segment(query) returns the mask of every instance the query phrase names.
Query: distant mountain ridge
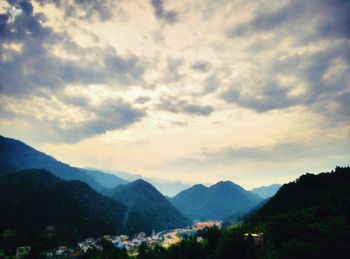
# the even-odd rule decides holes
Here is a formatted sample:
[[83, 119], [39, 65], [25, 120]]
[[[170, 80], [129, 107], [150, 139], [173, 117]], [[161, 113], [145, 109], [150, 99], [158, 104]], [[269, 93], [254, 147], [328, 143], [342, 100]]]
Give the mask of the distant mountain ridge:
[[0, 174], [10, 173], [10, 172], [27, 169], [45, 169], [54, 174], [54, 175], [66, 180], [79, 180], [86, 183], [99, 192], [103, 192], [105, 188], [111, 188], [117, 186], [117, 185], [126, 183], [127, 181], [111, 174], [107, 174], [96, 170], [89, 170], [73, 167], [67, 164], [63, 163], [44, 153], [37, 150], [18, 140], [13, 139], [0, 136]]
[[[109, 196], [113, 199], [124, 204], [128, 207], [130, 212], [134, 212], [134, 216], [130, 216], [125, 223], [130, 230], [130, 225], [136, 226], [137, 221], [137, 229], [132, 229], [135, 231], [144, 231], [151, 234], [152, 230], [158, 231], [168, 229], [172, 229], [185, 226], [189, 224], [189, 222], [156, 188], [149, 183], [141, 179], [136, 180], [136, 181], [123, 185], [118, 186], [112, 190]], [[138, 215], [142, 215], [142, 218], [138, 218]]]
[[269, 198], [276, 194], [279, 189], [282, 186], [279, 184], [271, 184], [273, 185], [264, 186], [256, 188], [254, 188], [250, 191], [256, 194], [265, 199], [268, 198]]
[[[139, 174], [135, 174], [121, 171], [112, 171], [100, 170], [98, 171], [102, 171], [108, 174], [112, 174], [117, 176], [128, 181], [134, 181], [140, 179], [142, 179], [152, 184], [159, 191], [164, 195], [172, 197], [174, 196], [180, 192], [191, 187], [191, 185], [189, 184], [184, 183], [180, 181], [175, 181], [156, 178], [148, 177], [143, 177], [143, 176]], [[92, 169], [94, 170], [98, 170], [99, 169]]]
[[257, 205], [257, 204], [263, 200], [259, 196], [244, 189], [240, 186], [230, 181], [221, 181], [209, 187], [199, 184], [195, 185], [188, 189], [180, 193], [171, 199], [172, 204], [181, 212], [190, 219], [206, 220], [211, 219], [225, 219], [225, 218], [235, 214], [244, 214]]
[[[106, 193], [106, 189], [113, 188], [121, 184], [125, 184], [129, 182], [143, 177], [140, 175], [117, 171], [109, 171], [94, 169], [89, 169], [73, 167], [65, 163], [61, 162], [50, 156], [33, 148], [26, 144], [18, 140], [13, 139], [0, 136], [0, 174], [8, 173], [20, 170], [31, 169], [46, 169], [55, 175], [66, 180], [79, 180], [85, 182], [100, 193]], [[169, 196], [173, 196], [181, 191], [190, 187], [190, 185], [179, 182], [163, 180], [161, 179], [145, 178], [145, 180], [149, 182], [165, 195]]]

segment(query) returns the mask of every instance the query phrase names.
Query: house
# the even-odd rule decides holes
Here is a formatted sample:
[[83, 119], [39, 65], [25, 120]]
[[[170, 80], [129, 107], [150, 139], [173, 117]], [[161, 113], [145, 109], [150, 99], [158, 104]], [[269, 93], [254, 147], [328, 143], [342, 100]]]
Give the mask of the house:
[[252, 237], [254, 241], [254, 245], [257, 246], [262, 246], [263, 244], [264, 238], [263, 233], [246, 233], [244, 234], [244, 238], [246, 241], [249, 236], [251, 236]]
[[55, 236], [56, 235], [56, 231], [54, 226], [47, 226], [45, 229], [45, 233], [48, 238], [51, 238]]
[[114, 246], [119, 249], [124, 249], [125, 247], [126, 246], [122, 243], [115, 243]]
[[31, 248], [30, 246], [21, 246], [23, 247], [18, 247], [16, 250], [16, 258], [22, 258], [26, 257], [30, 254]]
[[59, 256], [60, 256], [64, 255], [68, 253], [68, 250], [66, 246], [59, 246], [56, 250], [55, 254]]

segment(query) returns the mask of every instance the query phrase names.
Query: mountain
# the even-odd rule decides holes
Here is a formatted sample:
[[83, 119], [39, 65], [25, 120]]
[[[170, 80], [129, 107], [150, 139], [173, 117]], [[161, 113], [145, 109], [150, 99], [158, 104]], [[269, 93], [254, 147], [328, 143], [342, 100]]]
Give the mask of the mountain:
[[111, 171], [101, 170], [104, 172], [113, 174], [128, 181], [134, 181], [138, 179], [142, 179], [143, 177], [142, 175], [130, 173], [122, 171], [114, 171], [116, 170]]
[[317, 175], [311, 174], [307, 174], [303, 175], [295, 181], [284, 185], [278, 191], [262, 208], [251, 215], [247, 222], [247, 224], [253, 232], [262, 232], [267, 236], [266, 243], [267, 253], [274, 254], [274, 258], [348, 258], [348, 251], [350, 251], [350, 167], [342, 168], [338, 166], [335, 170], [329, 173], [322, 173]]
[[175, 208], [171, 204], [158, 190], [146, 181], [140, 179], [128, 184], [118, 186], [111, 192], [110, 197], [115, 200], [124, 204], [129, 208], [130, 216], [125, 220], [124, 225], [133, 232], [144, 231], [149, 234], [153, 230], [157, 231], [176, 228], [186, 226], [188, 223], [187, 219]]
[[66, 180], [78, 180], [86, 183], [96, 190], [102, 192], [106, 188], [110, 188], [127, 182], [119, 177], [94, 170], [87, 170], [70, 166], [70, 165], [63, 163], [31, 147], [20, 141], [0, 136], [0, 174], [10, 173], [14, 171], [29, 169], [46, 169], [56, 176]]
[[256, 194], [265, 199], [268, 198], [269, 198], [276, 194], [276, 193], [279, 189], [282, 186], [279, 184], [271, 184], [273, 185], [258, 187], [253, 189], [250, 191]]
[[94, 179], [97, 183], [106, 188], [113, 188], [119, 185], [128, 183], [130, 182], [126, 180], [113, 174], [103, 172], [96, 170], [81, 169], [86, 173], [86, 174]]
[[180, 193], [171, 199], [172, 204], [182, 213], [189, 218], [193, 220], [223, 219], [232, 215], [244, 214], [258, 204], [263, 199], [258, 196], [229, 181], [222, 181], [209, 187], [205, 187], [204, 185], [196, 185]]
[[143, 179], [148, 182], [150, 183], [159, 191], [164, 195], [172, 197], [174, 196], [180, 192], [190, 187], [191, 187], [191, 185], [183, 183], [179, 181], [174, 181], [156, 178], [144, 178], [142, 175], [119, 171], [108, 171], [102, 170], [103, 172], [112, 174], [129, 181], [134, 181], [138, 179]]
[[0, 176], [0, 233], [3, 233], [4, 229], [13, 229], [16, 233], [16, 239], [19, 243], [24, 242], [34, 242], [44, 237], [46, 226], [54, 226], [56, 230], [56, 239], [66, 242], [73, 242], [88, 237], [121, 232], [123, 230], [122, 225], [126, 210], [125, 206], [107, 197], [101, 195], [84, 183], [76, 180], [70, 181], [63, 180], [44, 170], [32, 169], [34, 170], [26, 170]]

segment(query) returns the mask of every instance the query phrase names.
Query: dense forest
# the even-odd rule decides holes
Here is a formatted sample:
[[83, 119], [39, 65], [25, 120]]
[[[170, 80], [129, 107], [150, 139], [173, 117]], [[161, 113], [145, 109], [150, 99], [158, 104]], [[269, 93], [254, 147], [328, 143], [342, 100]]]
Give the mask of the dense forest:
[[[158, 245], [152, 247], [144, 245], [140, 246], [137, 258], [142, 259], [153, 258], [157, 259], [188, 258], [194, 259], [265, 258], [348, 258], [348, 251], [350, 251], [350, 167], [337, 167], [333, 172], [314, 175], [310, 174], [303, 175], [293, 182], [283, 185], [275, 195], [260, 207], [247, 216], [238, 224], [231, 225], [225, 224], [221, 230], [215, 227], [200, 231], [194, 236], [185, 237], [183, 241], [166, 249]], [[112, 244], [102, 239], [103, 252], [91, 251], [81, 258], [128, 258], [126, 251], [115, 248]], [[43, 186], [52, 185], [57, 186], [57, 180], [53, 175], [41, 182]], [[256, 233], [263, 237], [263, 242], [256, 242]], [[66, 190], [58, 189], [62, 194]], [[15, 181], [9, 177], [8, 182]], [[33, 258], [38, 258], [36, 253]]]
[[240, 186], [230, 181], [221, 181], [209, 187], [199, 184], [195, 185], [192, 187], [181, 192], [171, 199], [172, 204], [189, 219], [196, 220], [205, 220], [216, 219], [221, 220], [232, 215], [246, 214], [249, 211], [262, 201], [262, 198], [252, 192], [246, 190]]
[[[350, 250], [350, 167], [337, 167], [334, 172], [317, 174], [305, 174], [293, 182], [283, 185], [274, 197], [250, 215], [245, 218], [242, 224], [225, 228], [220, 231], [216, 228], [207, 229], [197, 234], [203, 237], [203, 241], [199, 242], [194, 238], [189, 238], [166, 250], [160, 247], [150, 248], [144, 247], [140, 249], [139, 259], [143, 259], [202, 258], [200, 259], [252, 258], [347, 258]], [[251, 235], [243, 235], [249, 233], [263, 233], [263, 245], [257, 245]]]
[[150, 234], [154, 231], [158, 232], [164, 230], [177, 228], [186, 226], [192, 223], [184, 217], [158, 190], [146, 181], [140, 179], [133, 182], [118, 186], [110, 191], [109, 197], [118, 202], [125, 205], [128, 208], [129, 216], [125, 223], [126, 224], [125, 228], [129, 230], [129, 233], [144, 232]]

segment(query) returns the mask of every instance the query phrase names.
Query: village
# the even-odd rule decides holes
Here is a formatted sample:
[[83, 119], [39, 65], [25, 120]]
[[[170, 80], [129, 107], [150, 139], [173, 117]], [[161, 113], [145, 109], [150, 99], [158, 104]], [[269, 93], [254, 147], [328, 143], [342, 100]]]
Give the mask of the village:
[[[117, 249], [126, 249], [129, 255], [137, 255], [140, 244], [145, 244], [148, 246], [154, 246], [157, 244], [167, 248], [172, 245], [181, 242], [182, 239], [187, 236], [195, 236], [198, 230], [204, 229], [206, 227], [216, 226], [221, 228], [223, 222], [219, 221], [207, 221], [203, 222], [198, 222], [191, 226], [184, 228], [162, 231], [158, 233], [153, 232], [149, 237], [142, 231], [131, 238], [125, 234], [115, 236], [111, 235], [106, 235], [96, 238], [88, 238], [77, 243], [75, 247], [59, 246], [50, 251], [46, 252], [45, 256], [48, 258], [78, 258], [86, 253], [90, 250], [95, 250], [102, 251], [101, 241], [104, 239], [112, 243]], [[16, 254], [16, 258], [22, 258], [26, 256], [30, 253], [31, 249], [29, 246], [22, 246], [17, 248]], [[198, 242], [202, 241], [201, 237], [197, 237]], [[51, 225], [49, 228], [51, 233], [53, 230]]]

